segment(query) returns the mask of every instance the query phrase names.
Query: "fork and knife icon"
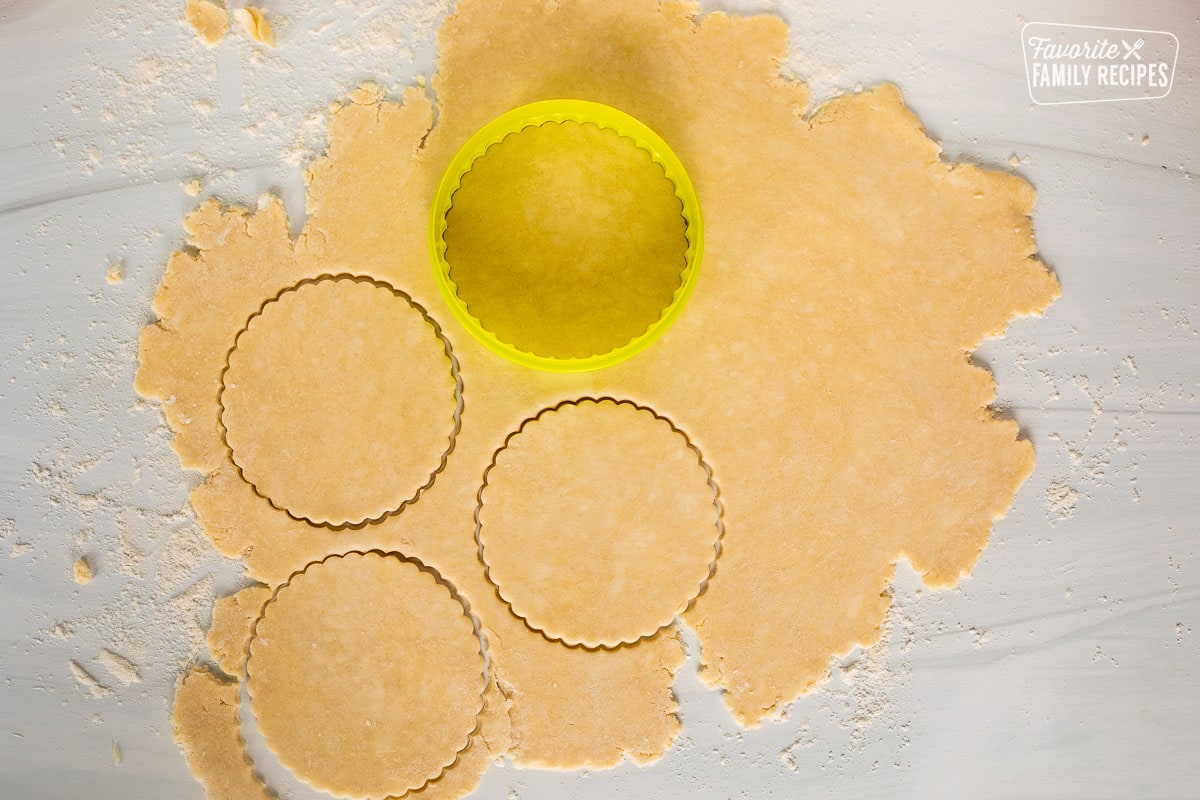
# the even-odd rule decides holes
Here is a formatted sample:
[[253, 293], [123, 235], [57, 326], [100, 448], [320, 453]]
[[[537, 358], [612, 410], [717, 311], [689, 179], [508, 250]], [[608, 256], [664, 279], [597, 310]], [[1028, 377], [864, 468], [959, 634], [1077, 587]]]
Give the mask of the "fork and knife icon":
[[1145, 44], [1145, 40], [1139, 37], [1132, 45], [1122, 38], [1121, 43], [1125, 49], [1123, 60], [1127, 60], [1132, 56], [1141, 61], [1143, 56], [1138, 52]]

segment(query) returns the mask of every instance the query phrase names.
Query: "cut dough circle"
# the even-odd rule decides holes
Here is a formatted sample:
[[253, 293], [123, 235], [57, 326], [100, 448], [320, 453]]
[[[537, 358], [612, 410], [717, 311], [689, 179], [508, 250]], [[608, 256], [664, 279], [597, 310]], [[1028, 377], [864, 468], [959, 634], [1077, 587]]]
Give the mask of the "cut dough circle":
[[449, 343], [427, 312], [403, 293], [373, 280], [344, 275], [303, 282], [267, 302], [237, 337], [221, 382], [221, 419], [227, 443], [243, 478], [275, 506], [307, 522], [337, 527], [376, 521], [416, 500], [443, 468], [459, 426], [461, 383]]
[[666, 627], [701, 593], [715, 567], [722, 527], [720, 502], [710, 469], [688, 437], [663, 416], [629, 401], [587, 399], [563, 403], [540, 413], [510, 435], [485, 474], [477, 511], [478, 549], [489, 578], [513, 613], [550, 638], [572, 646], [609, 647], [635, 642]]
[[268, 747], [296, 776], [314, 788], [340, 797], [379, 798], [405, 795], [440, 777], [467, 748], [479, 727], [488, 672], [477, 623], [457, 593], [434, 571], [411, 558], [374, 551], [331, 557], [311, 565], [279, 588], [259, 619], [249, 647], [247, 685], [251, 709]]

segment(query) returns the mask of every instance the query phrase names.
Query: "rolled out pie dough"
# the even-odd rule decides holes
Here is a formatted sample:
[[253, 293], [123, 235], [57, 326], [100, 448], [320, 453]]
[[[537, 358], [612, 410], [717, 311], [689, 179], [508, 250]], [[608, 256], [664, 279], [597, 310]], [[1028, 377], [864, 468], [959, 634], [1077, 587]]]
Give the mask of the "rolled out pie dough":
[[265, 604], [272, 595], [271, 589], [265, 586], [249, 586], [233, 594], [218, 599], [213, 607], [212, 619], [206, 639], [210, 655], [223, 672], [234, 677], [241, 677], [243, 669], [247, 654], [246, 650], [254, 623], [260, 615]]
[[[210, 473], [191, 500], [217, 549], [244, 559], [248, 573], [272, 586], [331, 551], [378, 547], [414, 553], [450, 578], [486, 627], [497, 683], [510, 703], [511, 755], [517, 764], [571, 768], [655, 759], [680, 730], [669, 685], [683, 658], [677, 635], [669, 630], [628, 647], [591, 652], [550, 642], [513, 617], [485, 580], [473, 536], [477, 488], [499, 442], [539, 409], [585, 395], [627, 397], [657, 410], [686, 430], [720, 479], [725, 531], [717, 573], [685, 619], [699, 636], [703, 673], [743, 725], [758, 724], [828, 675], [830, 658], [878, 638], [894, 564], [906, 557], [931, 586], [950, 586], [971, 568], [1035, 459], [1014, 422], [992, 418], [993, 380], [966, 355], [1015, 316], [1040, 313], [1058, 294], [1057, 282], [1036, 258], [1030, 219], [1035, 193], [1016, 176], [946, 163], [891, 85], [843, 96], [812, 111], [806, 87], [778, 75], [787, 53], [787, 27], [775, 16], [702, 15], [688, 2], [568, 0], [541, 5], [517, 0], [461, 0], [438, 35], [437, 113], [425, 92], [409, 89], [395, 102], [364, 86], [331, 116], [328, 153], [308, 168], [308, 222], [293, 246], [280, 203], [268, 198], [254, 214], [206, 203], [184, 222], [195, 253], [174, 255], [154, 304], [161, 321], [143, 332], [138, 388], [162, 400], [183, 464]], [[515, 367], [448, 327], [464, 381], [462, 429], [444, 471], [419, 501], [376, 525], [332, 534], [279, 513], [242, 481], [222, 448], [217, 421], [220, 373], [236, 333], [263, 302], [295, 283], [348, 265], [407, 292], [437, 319], [446, 320], [425, 251], [428, 203], [447, 160], [477, 128], [516, 105], [554, 97], [582, 97], [621, 108], [662, 134], [688, 167], [705, 212], [706, 259], [688, 309], [660, 340], [632, 360], [595, 374], [549, 375]]]
[[393, 554], [370, 552], [335, 556], [309, 566], [278, 589], [255, 626], [246, 668], [250, 707], [267, 744], [284, 765], [315, 788], [339, 796], [371, 799], [403, 795], [441, 777], [468, 747], [479, 728], [487, 679], [481, 642], [462, 600], [428, 568]]
[[222, 378], [221, 417], [233, 458], [247, 481], [274, 505], [295, 516], [320, 524], [357, 524], [396, 512], [431, 484], [453, 446], [459, 411], [457, 366], [437, 325], [404, 295], [381, 283], [346, 276], [303, 283], [265, 304], [238, 336]]
[[473, 163], [455, 194], [446, 218], [446, 257], [458, 295], [477, 319], [503, 342], [543, 357], [583, 358], [608, 352], [637, 338], [659, 319], [681, 285], [687, 245], [682, 206], [662, 168], [632, 140], [606, 128], [571, 121], [529, 127], [507, 136]]
[[667, 420], [630, 402], [584, 399], [545, 410], [507, 438], [485, 475], [477, 513], [480, 554], [491, 580], [514, 613], [550, 638], [574, 645], [612, 647], [648, 636], [670, 624], [698, 595], [715, 568], [721, 526], [716, 484], [694, 445]]
[[[238, 682], [221, 679], [206, 669], [194, 668], [185, 676], [178, 689], [173, 717], [175, 737], [183, 748], [195, 775], [204, 785], [210, 800], [249, 800], [261, 796], [271, 796], [258, 778], [239, 733]], [[509, 751], [511, 701], [501, 693], [493, 675], [485, 694], [479, 730], [473, 735], [469, 746], [441, 777], [404, 796], [424, 800], [455, 800], [472, 792], [491, 763]], [[208, 637], [209, 651], [225, 673], [240, 676], [255, 623], [272, 592], [263, 586], [251, 586], [217, 601]]]
[[245, 745], [240, 733], [239, 708], [239, 683], [235, 680], [225, 680], [203, 668], [192, 668], [182, 678], [177, 688], [172, 713], [173, 736], [183, 751], [192, 772], [204, 786], [208, 800], [270, 800], [274, 797], [260, 781], [247, 755]]

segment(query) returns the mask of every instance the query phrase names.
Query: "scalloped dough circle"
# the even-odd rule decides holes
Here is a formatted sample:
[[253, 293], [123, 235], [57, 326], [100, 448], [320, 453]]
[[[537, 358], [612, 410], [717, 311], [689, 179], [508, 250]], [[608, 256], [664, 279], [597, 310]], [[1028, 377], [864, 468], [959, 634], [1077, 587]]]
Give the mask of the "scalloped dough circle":
[[222, 379], [221, 418], [232, 455], [244, 479], [276, 507], [315, 524], [338, 526], [377, 520], [415, 500], [434, 480], [451, 448], [457, 427], [458, 393], [457, 368], [449, 355], [449, 345], [428, 315], [404, 294], [371, 280], [344, 276], [299, 284], [266, 304], [238, 336]]
[[334, 556], [308, 566], [277, 591], [257, 623], [247, 662], [247, 687], [254, 718], [269, 748], [296, 776], [318, 790], [341, 797], [364, 798], [399, 797], [438, 778], [460, 757], [478, 728], [486, 682], [486, 665], [477, 628], [462, 600], [430, 569], [397, 555], [372, 552]]
[[721, 525], [715, 486], [698, 450], [667, 420], [628, 401], [587, 399], [558, 405], [525, 422], [497, 454], [486, 475], [480, 500], [478, 533], [481, 556], [493, 584], [514, 613], [548, 637], [574, 646], [613, 647], [648, 637], [669, 624], [699, 595], [716, 563]]

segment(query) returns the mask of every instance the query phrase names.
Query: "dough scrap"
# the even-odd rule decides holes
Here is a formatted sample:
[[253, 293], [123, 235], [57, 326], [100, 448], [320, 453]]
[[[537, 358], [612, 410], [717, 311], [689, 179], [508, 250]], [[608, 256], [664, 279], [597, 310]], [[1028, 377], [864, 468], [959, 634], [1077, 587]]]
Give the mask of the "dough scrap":
[[234, 10], [234, 16], [253, 39], [270, 47], [275, 48], [275, 41], [273, 29], [263, 9], [248, 6]]
[[626, 401], [583, 399], [543, 411], [508, 437], [485, 474], [477, 514], [480, 557], [499, 593], [515, 614], [550, 638], [572, 645], [612, 647], [647, 637], [665, 627], [697, 597], [716, 567], [721, 527], [717, 491], [709, 469], [686, 435], [651, 410]]
[[446, 219], [446, 260], [459, 297], [483, 326], [507, 344], [543, 357], [583, 358], [606, 353], [637, 338], [662, 316], [681, 284], [687, 246], [682, 206], [661, 166], [632, 140], [606, 128], [569, 121], [529, 127], [506, 137], [474, 162], [454, 194]]
[[[593, 767], [660, 756], [679, 729], [669, 684], [684, 656], [673, 632], [612, 651], [585, 652], [547, 642], [508, 613], [483, 578], [471, 534], [476, 488], [498, 442], [537, 409], [586, 394], [630, 397], [679, 422], [720, 477], [725, 527], [719, 571], [685, 619], [698, 630], [704, 673], [742, 724], [754, 725], [827, 676], [830, 657], [877, 639], [894, 563], [905, 556], [932, 586], [948, 586], [969, 570], [1035, 459], [1014, 422], [992, 418], [993, 380], [965, 355], [1016, 316], [1040, 313], [1060, 293], [1055, 279], [1034, 256], [1031, 188], [1017, 177], [944, 162], [894, 87], [884, 86], [832, 101], [810, 116], [805, 86], [780, 77], [788, 30], [775, 16], [700, 15], [695, 4], [641, 0], [532, 4], [519, 0], [461, 0], [439, 31], [438, 126], [430, 99], [416, 88], [389, 102], [372, 86], [357, 90], [329, 121], [329, 150], [307, 171], [309, 219], [293, 251], [282, 210], [273, 199], [254, 215], [207, 204], [185, 221], [198, 256], [173, 256], [155, 304], [161, 323], [143, 333], [138, 389], [163, 400], [183, 464], [211, 473], [191, 499], [217, 549], [245, 558], [248, 572], [271, 585], [332, 550], [381, 546], [413, 553], [449, 577], [469, 601], [487, 630], [497, 680], [511, 702], [512, 758], [522, 766]], [[427, 204], [447, 159], [480, 125], [521, 103], [561, 96], [595, 99], [631, 113], [663, 135], [687, 167], [705, 208], [706, 253], [697, 288], [684, 315], [652, 347], [629, 361], [595, 374], [533, 374], [488, 353], [456, 329], [448, 329], [465, 381], [463, 427], [447, 467], [421, 501], [377, 525], [335, 536], [289, 518], [252, 493], [225, 457], [216, 423], [216, 387], [232, 338], [258, 306], [288, 285], [347, 265], [405, 290], [436, 317], [444, 317], [426, 254]], [[747, 613], [746, 596], [770, 598]]]
[[84, 585], [90, 582], [93, 578], [94, 573], [86, 558], [80, 557], [74, 562], [72, 570], [73, 578], [76, 584]]
[[487, 679], [486, 664], [476, 625], [462, 601], [428, 568], [394, 554], [373, 552], [331, 557], [311, 565], [278, 589], [256, 624], [246, 668], [250, 705], [267, 745], [295, 775], [319, 791], [354, 798], [384, 798], [418, 789], [439, 777], [458, 760], [479, 728]]
[[177, 687], [172, 714], [173, 738], [180, 747], [192, 772], [204, 787], [208, 800], [268, 800], [275, 797], [261, 782], [248, 758], [240, 732], [239, 705], [239, 683], [221, 679], [207, 669], [196, 667], [187, 672]]
[[229, 29], [228, 13], [224, 5], [210, 0], [187, 0], [185, 8], [185, 19], [192, 28], [201, 42], [210, 47], [215, 47], [224, 39]]
[[223, 672], [235, 678], [242, 676], [247, 653], [247, 646], [255, 623], [273, 592], [269, 587], [257, 585], [247, 587], [216, 601], [206, 639], [210, 655]]
[[355, 525], [397, 512], [429, 488], [453, 447], [461, 404], [457, 368], [438, 326], [403, 294], [368, 279], [343, 276], [303, 283], [265, 304], [238, 336], [222, 377], [221, 418], [232, 455], [245, 480], [275, 506], [312, 523], [332, 526]]

